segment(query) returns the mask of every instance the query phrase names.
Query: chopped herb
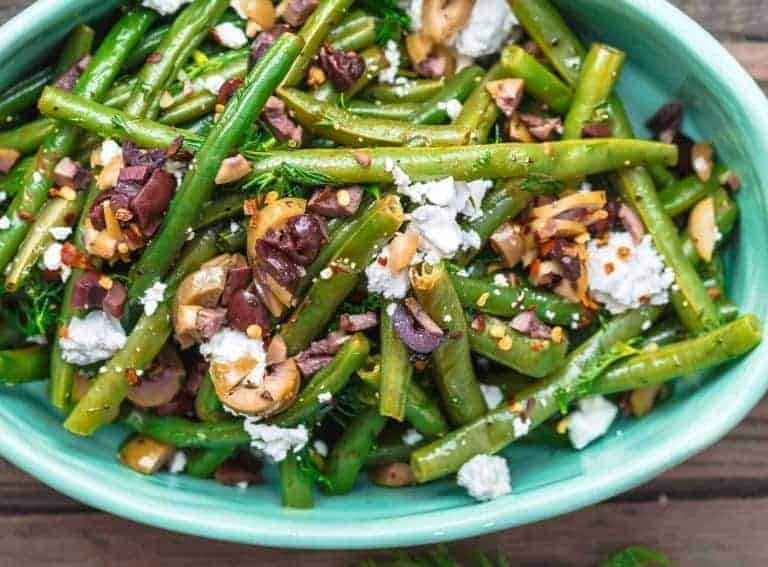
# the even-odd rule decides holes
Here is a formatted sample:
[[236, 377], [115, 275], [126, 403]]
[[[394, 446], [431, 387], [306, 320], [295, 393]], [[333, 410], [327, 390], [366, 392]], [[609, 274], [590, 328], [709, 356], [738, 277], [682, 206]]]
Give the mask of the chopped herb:
[[600, 567], [671, 567], [672, 563], [666, 555], [657, 550], [642, 546], [631, 546], [621, 551], [600, 565]]
[[40, 271], [35, 269], [30, 274], [21, 289], [12, 294], [0, 289], [2, 296], [2, 302], [0, 302], [0, 316], [4, 324], [9, 324], [24, 336], [46, 335], [50, 329], [56, 326], [58, 308], [61, 302], [64, 286], [60, 281], [50, 282], [43, 279]]
[[398, 40], [405, 30], [409, 29], [411, 23], [410, 18], [405, 11], [400, 8], [395, 0], [361, 0], [357, 3], [362, 9], [379, 18], [376, 27], [376, 41], [378, 45], [384, 45], [390, 40]]
[[565, 183], [551, 176], [543, 174], [532, 174], [523, 180], [519, 187], [524, 191], [539, 194], [558, 195], [565, 187]]
[[313, 187], [331, 184], [333, 180], [324, 174], [311, 170], [284, 163], [273, 171], [260, 174], [254, 177], [242, 186], [245, 191], [260, 193], [272, 191], [276, 191], [281, 197], [304, 196], [307, 187]]

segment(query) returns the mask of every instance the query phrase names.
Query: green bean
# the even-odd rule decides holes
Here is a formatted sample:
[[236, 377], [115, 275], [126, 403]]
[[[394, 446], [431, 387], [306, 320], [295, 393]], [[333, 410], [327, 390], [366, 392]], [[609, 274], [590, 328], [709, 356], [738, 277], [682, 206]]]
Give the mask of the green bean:
[[154, 28], [147, 32], [136, 47], [126, 59], [123, 67], [127, 72], [144, 65], [147, 57], [153, 53], [161, 43], [170, 28], [170, 25], [163, 25]]
[[706, 334], [687, 340], [665, 346], [653, 351], [644, 352], [614, 365], [601, 376], [592, 387], [593, 393], [608, 394], [664, 383], [674, 378], [690, 374], [722, 364], [744, 355], [760, 343], [762, 336], [762, 325], [758, 318], [753, 315], [746, 315]]
[[353, 2], [353, 0], [324, 0], [317, 7], [306, 21], [298, 33], [299, 38], [304, 42], [300, 53], [293, 62], [282, 83], [286, 87], [294, 87], [301, 82], [307, 69], [317, 54], [329, 33], [341, 20]]
[[358, 9], [346, 18], [328, 34], [327, 40], [334, 49], [342, 50], [346, 51], [351, 50], [355, 51], [366, 48], [374, 44], [376, 40], [376, 28], [377, 22], [376, 18]]
[[427, 146], [454, 146], [466, 144], [470, 135], [467, 130], [450, 126], [439, 126], [423, 125], [358, 117], [332, 104], [319, 101], [312, 96], [295, 89], [282, 89], [279, 95], [296, 121], [315, 134], [347, 146], [358, 147], [387, 145], [394, 146], [412, 145]]
[[602, 122], [604, 118], [601, 114], [607, 101], [612, 93], [625, 59], [625, 53], [603, 44], [593, 44], [582, 66], [580, 78], [577, 84], [572, 103], [564, 122], [563, 139], [582, 139], [584, 128], [592, 121]]
[[521, 189], [521, 182], [517, 180], [506, 180], [485, 197], [482, 204], [483, 214], [478, 219], [471, 221], [470, 227], [479, 237], [481, 245], [478, 249], [472, 248], [461, 251], [456, 257], [455, 261], [458, 265], [467, 266], [484, 247], [491, 236], [503, 223], [518, 215], [531, 202], [533, 195], [529, 192]]
[[195, 397], [195, 414], [200, 421], [207, 422], [217, 422], [227, 418], [227, 415], [223, 408], [221, 401], [216, 393], [210, 374], [207, 371], [201, 382]]
[[564, 115], [570, 107], [573, 94], [570, 88], [566, 85], [546, 67], [522, 47], [515, 45], [508, 45], [501, 53], [501, 64], [511, 77], [524, 79], [525, 83], [525, 91], [539, 102], [545, 104], [556, 113]]
[[[454, 472], [475, 455], [496, 453], [554, 415], [559, 409], [577, 397], [590, 385], [589, 379], [601, 370], [601, 362], [617, 344], [630, 340], [641, 334], [643, 326], [659, 317], [662, 311], [660, 307], [646, 307], [617, 316], [570, 354], [564, 366], [549, 377], [530, 386], [515, 397], [519, 403], [513, 406], [503, 405], [446, 436], [414, 452], [411, 459], [411, 466], [417, 482], [427, 482]], [[527, 421], [520, 417], [524, 411], [527, 417]]]
[[380, 395], [379, 411], [381, 415], [401, 421], [405, 418], [409, 387], [411, 381], [413, 370], [408, 350], [396, 333], [390, 316], [386, 307], [380, 310], [380, 350], [381, 354], [379, 391]]
[[0, 132], [0, 148], [9, 149], [13, 149], [24, 155], [35, 152], [44, 141], [54, 132], [55, 126], [55, 121], [48, 118], [42, 118], [22, 125], [14, 129]]
[[242, 193], [231, 193], [233, 194], [219, 196], [205, 205], [197, 222], [193, 227], [194, 230], [210, 226], [219, 222], [243, 215], [243, 206], [244, 202], [248, 197]]
[[161, 57], [158, 62], [145, 64], [138, 75], [138, 80], [130, 99], [124, 111], [131, 116], [139, 116], [147, 118], [156, 118], [160, 108], [160, 98], [164, 89], [176, 76], [191, 54], [208, 35], [210, 30], [229, 5], [228, 0], [195, 0], [192, 4], [185, 8], [174, 21], [171, 27], [155, 50]]
[[419, 103], [402, 103], [382, 104], [361, 100], [353, 100], [347, 104], [346, 109], [354, 115], [369, 118], [374, 118], [390, 120], [406, 120], [420, 108]]
[[433, 265], [424, 263], [413, 276], [414, 292], [419, 302], [426, 312], [445, 332], [442, 343], [431, 355], [435, 371], [435, 380], [445, 409], [450, 421], [457, 425], [463, 425], [484, 414], [487, 408], [475, 375], [471, 359], [467, 325], [463, 309], [444, 265]]
[[[53, 182], [53, 172], [55, 167], [62, 158], [68, 156], [75, 148], [79, 131], [76, 127], [62, 123], [47, 137], [38, 150], [36, 167], [29, 171], [22, 190], [14, 199], [6, 213], [10, 221], [11, 226], [0, 234], [0, 271], [5, 269], [30, 228], [30, 219], [35, 217], [48, 197], [48, 192]], [[73, 94], [87, 99], [101, 100], [113, 82], [127, 56], [157, 16], [151, 11], [139, 9], [130, 12], [121, 18], [104, 40], [74, 88]]]
[[128, 102], [136, 84], [136, 77], [131, 77], [129, 80], [117, 83], [107, 94], [103, 102], [104, 105], [115, 108], [123, 108]]
[[442, 89], [423, 103], [417, 112], [410, 117], [409, 122], [416, 124], [440, 124], [451, 121], [444, 106], [448, 101], [457, 100], [463, 103], [482, 80], [484, 72], [480, 66], [471, 66], [464, 69], [452, 77], [446, 80]]
[[377, 443], [370, 452], [365, 462], [365, 467], [368, 468], [399, 462], [409, 462], [411, 454], [418, 446], [412, 446], [408, 445], [402, 443], [391, 443], [381, 444]]
[[202, 449], [188, 455], [187, 465], [185, 471], [189, 475], [196, 478], [211, 478], [222, 463], [234, 455], [234, 449], [230, 447], [216, 449]]
[[325, 475], [327, 482], [323, 487], [328, 494], [339, 495], [350, 492], [377, 438], [387, 422], [387, 418], [379, 414], [378, 408], [374, 407], [355, 417], [336, 442], [326, 463]]
[[[286, 343], [289, 356], [304, 350], [316, 336], [321, 333], [333, 316], [337, 308], [356, 286], [370, 259], [381, 242], [395, 233], [404, 221], [404, 214], [398, 196], [388, 195], [379, 200], [364, 216], [357, 230], [349, 235], [347, 239], [328, 263], [329, 277], [320, 276], [313, 284], [305, 297], [280, 330], [280, 334]], [[331, 269], [334, 265], [339, 269]]]
[[673, 316], [663, 320], [652, 327], [643, 337], [643, 349], [651, 345], [662, 346], [685, 339], [688, 335], [687, 329], [681, 324], [677, 318]]
[[687, 211], [694, 207], [698, 202], [710, 195], [720, 187], [719, 177], [728, 170], [723, 166], [717, 165], [714, 170], [711, 177], [707, 182], [701, 181], [697, 175], [693, 175], [679, 181], [659, 192], [658, 196], [667, 213], [670, 217], [674, 217]]
[[49, 231], [51, 228], [66, 226], [71, 222], [71, 218], [76, 217], [79, 213], [85, 200], [85, 193], [79, 192], [74, 200], [59, 198], [50, 199], [43, 207], [37, 219], [21, 244], [8, 268], [5, 281], [5, 289], [10, 292], [18, 290], [36, 263], [45, 248], [54, 240]]
[[382, 83], [374, 85], [366, 89], [361, 95], [364, 99], [379, 101], [385, 103], [424, 102], [439, 92], [442, 88], [444, 83], [444, 79], [421, 79], [417, 80], [413, 80], [400, 84], [386, 84]]
[[179, 448], [223, 449], [250, 445], [250, 437], [244, 429], [242, 420], [231, 419], [214, 423], [201, 423], [177, 417], [159, 417], [133, 408], [121, 421], [137, 432], [148, 436], [158, 441], [172, 445]]
[[302, 457], [290, 451], [286, 457], [279, 464], [281, 498], [283, 507], [298, 509], [311, 509], [313, 505], [312, 482], [311, 478], [301, 469], [300, 462]]
[[578, 82], [583, 61], [586, 56], [586, 51], [578, 39], [549, 0], [509, 0], [510, 5], [516, 17], [529, 36], [535, 41], [552, 65], [568, 84], [574, 85]]
[[487, 143], [488, 136], [500, 113], [499, 109], [486, 87], [490, 82], [508, 77], [508, 73], [501, 64], [496, 64], [488, 70], [483, 80], [476, 85], [473, 91], [465, 102], [459, 115], [454, 122], [454, 125], [472, 129], [472, 142], [480, 144]]
[[370, 345], [365, 335], [359, 333], [350, 337], [345, 343], [329, 364], [317, 372], [299, 394], [297, 398], [288, 409], [270, 420], [270, 423], [284, 427], [294, 427], [302, 423], [309, 423], [323, 405], [319, 396], [326, 394], [336, 395], [345, 387], [351, 377], [365, 362], [369, 353]]
[[18, 161], [11, 171], [0, 180], [0, 187], [3, 192], [5, 192], [6, 199], [14, 197], [21, 189], [28, 170], [34, 163], [34, 156], [28, 156]]
[[275, 86], [283, 77], [300, 49], [300, 40], [294, 34], [283, 34], [266, 54], [250, 72], [242, 91], [225, 110], [203, 144], [193, 163], [194, 167], [185, 177], [180, 188], [175, 195], [162, 225], [157, 234], [132, 269], [133, 282], [129, 289], [129, 301], [136, 302], [152, 284], [163, 276], [172, 263], [183, 242], [179, 235], [184, 233], [198, 218], [203, 204], [209, 200], [214, 187], [214, 180], [222, 162], [242, 140], [246, 131], [258, 115]]
[[[689, 330], [696, 332], [712, 329], [718, 325], [719, 319], [715, 305], [697, 274], [693, 265], [686, 257], [681, 240], [674, 224], [662, 205], [650, 175], [641, 167], [632, 167], [621, 170], [617, 175], [618, 187], [624, 199], [635, 208], [652, 236], [656, 247], [668, 267], [672, 269], [675, 275], [676, 289], [672, 290], [671, 301], [680, 319]], [[633, 138], [632, 128], [620, 102], [614, 100], [609, 111], [612, 119], [614, 135], [624, 138]]]
[[648, 170], [652, 177], [658, 189], [665, 189], [677, 182], [677, 179], [673, 173], [666, 167], [658, 165], [648, 166]]
[[485, 317], [484, 329], [480, 331], [473, 328], [469, 329], [469, 344], [472, 351], [505, 366], [532, 377], [541, 378], [550, 374], [563, 364], [568, 348], [568, 341], [564, 336], [559, 344], [552, 340], [532, 339], [513, 330], [504, 322], [495, 318]]
[[644, 165], [651, 163], [674, 163], [678, 157], [676, 147], [665, 144], [635, 140], [615, 140], [593, 139], [581, 141], [553, 142], [549, 144], [497, 144], [439, 148], [373, 148], [364, 150], [372, 160], [368, 167], [362, 167], [355, 157], [355, 152], [349, 149], [280, 151], [265, 154], [253, 164], [254, 177], [283, 165], [313, 171], [332, 179], [335, 184], [362, 183], [391, 183], [392, 177], [387, 165], [394, 161], [414, 182], [451, 176], [459, 180], [513, 178], [534, 175], [545, 175], [561, 180], [577, 179], [589, 175], [616, 170], [627, 164]]
[[13, 350], [0, 350], [0, 385], [11, 385], [46, 379], [48, 375], [49, 352], [47, 346], [37, 345]]

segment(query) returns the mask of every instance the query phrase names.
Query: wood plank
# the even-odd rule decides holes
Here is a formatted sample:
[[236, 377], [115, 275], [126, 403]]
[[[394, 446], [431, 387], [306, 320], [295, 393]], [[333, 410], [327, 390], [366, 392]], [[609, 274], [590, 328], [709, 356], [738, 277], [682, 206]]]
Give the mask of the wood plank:
[[768, 11], [764, 0], [673, 0], [672, 2], [713, 33], [723, 39], [733, 39], [768, 40]]
[[[501, 552], [512, 559], [514, 565], [521, 567], [545, 566], [550, 567], [592, 567], [618, 549], [640, 542], [663, 549], [683, 567], [745, 566], [762, 565], [768, 555], [768, 539], [755, 537], [755, 520], [768, 515], [768, 499], [725, 499], [704, 502], [670, 500], [664, 503], [607, 503], [555, 519], [496, 534], [471, 539], [451, 545], [451, 550], [459, 557], [466, 557], [479, 549], [489, 553]], [[3, 557], [14, 557], [14, 565], [73, 567], [160, 565], [167, 567], [205, 565], [294, 567], [298, 555], [294, 551], [252, 547], [212, 541], [157, 530], [115, 517], [87, 513], [55, 516], [33, 514], [13, 517], [0, 517]], [[301, 567], [348, 566], [370, 556], [370, 552], [301, 552]]]

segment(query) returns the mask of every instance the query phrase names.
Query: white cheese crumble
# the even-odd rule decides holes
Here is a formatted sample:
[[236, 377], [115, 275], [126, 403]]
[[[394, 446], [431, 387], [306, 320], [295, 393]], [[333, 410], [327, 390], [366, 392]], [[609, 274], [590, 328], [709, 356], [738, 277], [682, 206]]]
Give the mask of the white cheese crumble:
[[657, 305], [667, 304], [669, 300], [668, 290], [674, 282], [674, 275], [671, 269], [666, 268], [662, 259], [655, 249], [650, 234], [644, 237], [639, 245], [635, 245], [629, 233], [614, 232], [609, 234], [608, 242], [601, 246], [593, 240], [588, 243], [588, 270], [590, 291], [595, 300], [604, 304], [613, 315], [648, 304]]
[[320, 392], [322, 393], [318, 394], [317, 399], [320, 404], [328, 404], [333, 400], [333, 396], [331, 392]]
[[384, 56], [388, 64], [388, 66], [380, 71], [379, 76], [379, 81], [385, 83], [394, 84], [396, 78], [400, 69], [401, 60], [401, 56], [399, 48], [396, 42], [391, 39], [387, 41], [384, 51]]
[[602, 396], [597, 395], [580, 400], [577, 404], [578, 410], [571, 413], [568, 417], [568, 435], [573, 446], [578, 450], [582, 449], [606, 433], [617, 416], [618, 412], [617, 406]]
[[7, 192], [5, 191], [0, 191], [0, 203], [2, 203], [6, 201], [7, 199]]
[[386, 157], [384, 163], [385, 171], [389, 172], [392, 175], [394, 184], [399, 191], [405, 190], [411, 183], [410, 177], [396, 164], [392, 158]]
[[379, 293], [387, 299], [400, 299], [404, 298], [410, 288], [409, 273], [408, 267], [395, 273], [392, 271], [385, 261], [389, 259], [389, 248], [387, 245], [365, 270], [368, 284], [368, 292]]
[[450, 99], [450, 100], [438, 102], [437, 108], [444, 110], [452, 122], [456, 119], [460, 113], [463, 107], [461, 102], [456, 99]]
[[468, 22], [452, 41], [459, 53], [466, 56], [475, 58], [493, 54], [499, 51], [508, 39], [517, 21], [506, 0], [476, 0]]
[[493, 282], [494, 286], [499, 287], [509, 287], [510, 285], [508, 278], [504, 274], [496, 273], [493, 278]]
[[486, 403], [487, 407], [492, 410], [499, 406], [504, 400], [504, 396], [502, 391], [499, 387], [494, 385], [480, 384], [481, 391]]
[[193, 0], [143, 0], [142, 4], [143, 6], [154, 10], [163, 16], [174, 14], [179, 10], [182, 5], [190, 3]]
[[404, 0], [399, 3], [400, 7], [406, 11], [410, 19], [411, 24], [410, 25], [412, 31], [419, 31], [422, 26], [422, 22], [423, 0], [410, 0], [410, 2]]
[[0, 230], [7, 230], [10, 226], [10, 219], [5, 215], [1, 217], [0, 218]]
[[244, 46], [248, 43], [248, 39], [243, 31], [233, 23], [229, 22], [225, 22], [217, 25], [214, 28], [215, 37], [222, 46], [232, 49], [238, 49]]
[[[263, 341], [259, 339], [252, 339], [244, 333], [231, 328], [225, 327], [215, 334], [210, 340], [200, 346], [200, 354], [212, 363], [228, 366], [232, 363], [249, 358], [257, 362], [241, 383], [245, 386], [259, 387], [263, 382], [266, 369], [266, 355]], [[240, 372], [235, 369], [239, 376]]]
[[48, 340], [46, 336], [41, 334], [34, 335], [26, 337], [26, 342], [31, 344], [46, 345], [48, 344]]
[[437, 263], [443, 258], [452, 258], [461, 250], [480, 247], [480, 239], [478, 234], [472, 230], [463, 230], [456, 220], [456, 210], [450, 206], [446, 207], [441, 207], [434, 205], [423, 205], [411, 212], [411, 221], [406, 232], [414, 232], [420, 235], [420, 250], [425, 253], [425, 260], [431, 263]]
[[218, 75], [207, 75], [209, 76], [204, 76], [198, 79], [196, 83], [199, 87], [204, 89], [217, 96], [221, 88], [225, 82], [225, 80], [222, 76]]
[[105, 139], [100, 147], [99, 159], [102, 165], [107, 165], [116, 157], [122, 157], [123, 153], [122, 147], [118, 143], [111, 139]]
[[402, 440], [406, 445], [410, 446], [414, 446], [421, 442], [424, 438], [423, 435], [413, 428], [409, 428], [402, 436]]
[[59, 339], [63, 359], [67, 362], [80, 366], [85, 366], [93, 363], [111, 358], [116, 352], [125, 346], [126, 340], [126, 335], [119, 320], [100, 310], [89, 312], [84, 318], [73, 317], [67, 328], [67, 336]]
[[463, 465], [458, 471], [457, 480], [458, 485], [466, 489], [469, 495], [480, 501], [491, 500], [511, 493], [511, 484], [509, 470], [506, 460], [501, 457], [482, 454], [474, 457]]
[[70, 227], [63, 226], [59, 227], [53, 227], [49, 229], [49, 233], [55, 240], [62, 241], [66, 240], [72, 233], [72, 229]]
[[327, 457], [329, 453], [329, 449], [327, 444], [322, 440], [318, 439], [313, 442], [313, 448], [317, 454], [323, 457]]
[[71, 273], [71, 267], [63, 264], [61, 254], [64, 246], [58, 242], [54, 242], [47, 247], [43, 253], [42, 258], [42, 263], [45, 269], [49, 271], [60, 271], [60, 276], [63, 282], [67, 281]]
[[143, 305], [145, 314], [149, 316], [153, 315], [156, 311], [159, 305], [163, 300], [167, 285], [157, 280], [153, 285], [146, 290], [144, 294], [140, 297], [139, 302]]
[[248, 19], [248, 17], [242, 6], [241, 0], [230, 0], [230, 7], [237, 13], [240, 18], [244, 19]]
[[285, 459], [289, 451], [298, 452], [306, 445], [309, 439], [308, 431], [304, 425], [300, 425], [295, 428], [286, 428], [258, 423], [258, 418], [249, 417], [244, 420], [244, 429], [251, 438], [251, 446], [262, 452], [273, 462], [278, 463]]
[[520, 438], [525, 436], [529, 433], [531, 426], [531, 422], [529, 418], [524, 418], [518, 415], [519, 416], [515, 416], [512, 422], [513, 430], [515, 438]]
[[168, 466], [169, 473], [174, 474], [179, 474], [184, 471], [187, 465], [187, 459], [186, 454], [182, 451], [177, 450], [174, 454]]

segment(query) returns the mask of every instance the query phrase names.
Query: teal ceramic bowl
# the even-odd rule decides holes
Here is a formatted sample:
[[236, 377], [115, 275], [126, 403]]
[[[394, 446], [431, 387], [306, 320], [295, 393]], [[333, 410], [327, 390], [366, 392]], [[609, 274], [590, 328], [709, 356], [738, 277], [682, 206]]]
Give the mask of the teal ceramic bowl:
[[[367, 548], [414, 545], [466, 537], [553, 517], [597, 502], [642, 483], [717, 441], [739, 422], [761, 398], [768, 385], [768, 341], [741, 361], [707, 375], [691, 377], [679, 383], [674, 396], [641, 422], [619, 422], [604, 439], [581, 452], [512, 447], [507, 451], [514, 483], [513, 494], [489, 503], [475, 504], [450, 480], [410, 489], [388, 490], [361, 483], [351, 495], [339, 498], [319, 497], [314, 511], [282, 510], [275, 482], [242, 490], [165, 473], [145, 478], [119, 465], [114, 454], [126, 431], [114, 426], [90, 439], [72, 437], [60, 427], [60, 416], [46, 403], [43, 386], [0, 390], [0, 454], [65, 494], [118, 515], [171, 530], [245, 543], [298, 548]], [[768, 188], [768, 104], [760, 91], [734, 59], [704, 30], [663, 0], [561, 0], [557, 2], [584, 37], [602, 39], [627, 51], [629, 63], [619, 89], [638, 125], [668, 98], [683, 100], [688, 110], [686, 128], [698, 138], [713, 140], [721, 157], [742, 176], [743, 187], [738, 196], [743, 213], [739, 233], [728, 254], [729, 291], [743, 309], [768, 318], [768, 296], [760, 289], [768, 280], [768, 259], [763, 248], [768, 239], [766, 192]], [[26, 72], [77, 22], [97, 17], [118, 3], [112, 0], [42, 0], [0, 30], [0, 86], [8, 85]]]

